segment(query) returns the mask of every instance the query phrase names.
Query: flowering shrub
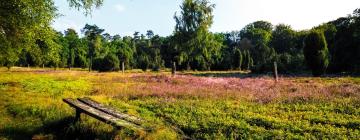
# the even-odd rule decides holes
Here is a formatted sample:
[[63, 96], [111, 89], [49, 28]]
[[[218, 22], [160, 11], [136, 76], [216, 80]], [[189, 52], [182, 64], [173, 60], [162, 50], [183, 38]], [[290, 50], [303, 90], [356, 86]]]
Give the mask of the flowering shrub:
[[[166, 139], [179, 138], [185, 136], [195, 139], [360, 139], [360, 78], [318, 78], [296, 77], [282, 77], [277, 83], [270, 77], [265, 76], [236, 78], [232, 77], [200, 77], [189, 75], [182, 75], [172, 76], [166, 73], [93, 73], [74, 71], [49, 71], [40, 72], [0, 72], [0, 138], [8, 138], [29, 139], [37, 136], [37, 134], [59, 138], [70, 139], [89, 139], [129, 138], [154, 139], [167, 136]], [[88, 117], [82, 117], [82, 123], [74, 126], [67, 123], [74, 114], [70, 107], [62, 103], [61, 98], [73, 98], [87, 96], [100, 102], [114, 107], [122, 112], [140, 117], [154, 125], [155, 130], [148, 134], [138, 134], [127, 129], [123, 129], [114, 137], [113, 128]]]

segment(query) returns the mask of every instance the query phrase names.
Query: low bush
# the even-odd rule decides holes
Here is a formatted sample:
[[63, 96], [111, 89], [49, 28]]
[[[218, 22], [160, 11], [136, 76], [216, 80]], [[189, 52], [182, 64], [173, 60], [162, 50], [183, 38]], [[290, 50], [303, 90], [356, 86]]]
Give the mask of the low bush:
[[120, 62], [118, 58], [114, 55], [113, 54], [109, 54], [107, 55], [103, 58], [97, 58], [95, 59], [93, 64], [92, 69], [97, 70], [101, 72], [115, 71], [119, 71], [120, 69]]

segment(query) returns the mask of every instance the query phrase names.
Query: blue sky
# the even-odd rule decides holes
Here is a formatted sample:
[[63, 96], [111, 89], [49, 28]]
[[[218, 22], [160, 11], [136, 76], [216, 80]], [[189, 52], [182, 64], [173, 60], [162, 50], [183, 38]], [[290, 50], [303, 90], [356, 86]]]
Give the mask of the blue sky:
[[[210, 30], [213, 32], [223, 32], [235, 30], [239, 30], [249, 23], [259, 20], [266, 20], [274, 24], [284, 23], [290, 25], [297, 30], [308, 29], [327, 21], [333, 20], [339, 17], [345, 16], [357, 8], [360, 8], [360, 0], [209, 0], [216, 5], [214, 12], [214, 23]], [[112, 35], [119, 34], [122, 36], [127, 35], [131, 35], [136, 31], [143, 33], [150, 29], [157, 34], [164, 36], [172, 34], [175, 24], [173, 17], [176, 11], [180, 10], [179, 6], [183, 0], [105, 0], [104, 5], [99, 9], [95, 9], [91, 16], [86, 16], [80, 11], [68, 7], [67, 0], [54, 0], [59, 11], [63, 16], [56, 19], [53, 24], [54, 28], [59, 31], [63, 31], [69, 28], [73, 28], [79, 32], [83, 28], [86, 23], [91, 24], [95, 24], [104, 29], [108, 33]]]

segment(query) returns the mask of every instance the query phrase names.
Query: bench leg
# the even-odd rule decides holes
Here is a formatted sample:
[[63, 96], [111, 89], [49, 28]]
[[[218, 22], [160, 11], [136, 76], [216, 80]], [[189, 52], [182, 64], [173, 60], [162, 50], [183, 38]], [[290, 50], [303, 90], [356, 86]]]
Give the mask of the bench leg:
[[75, 123], [79, 121], [80, 121], [80, 117], [81, 111], [78, 109], [76, 109], [76, 113], [75, 117], [74, 122]]

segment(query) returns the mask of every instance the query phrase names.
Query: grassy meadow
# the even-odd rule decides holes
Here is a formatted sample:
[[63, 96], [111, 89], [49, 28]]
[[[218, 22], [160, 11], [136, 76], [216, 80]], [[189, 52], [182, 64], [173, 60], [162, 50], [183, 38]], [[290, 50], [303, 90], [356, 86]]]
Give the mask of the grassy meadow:
[[[66, 70], [14, 68], [9, 72], [4, 68], [0, 68], [0, 139], [154, 139], [182, 139], [186, 138], [197, 139], [360, 139], [360, 78], [348, 77], [317, 78], [301, 77], [281, 77], [277, 83], [269, 76], [259, 76], [238, 72], [180, 72], [175, 78], [168, 72], [151, 72], [129, 71], [124, 74], [115, 72], [111, 73], [101, 73], [76, 70]], [[99, 102], [113, 107], [122, 112], [143, 118], [152, 129], [148, 132], [136, 132], [126, 128], [119, 130], [85, 115], [81, 115], [81, 122], [74, 124], [72, 123], [75, 112], [73, 108], [63, 102], [62, 98], [76, 98], [79, 97], [89, 97]]]

